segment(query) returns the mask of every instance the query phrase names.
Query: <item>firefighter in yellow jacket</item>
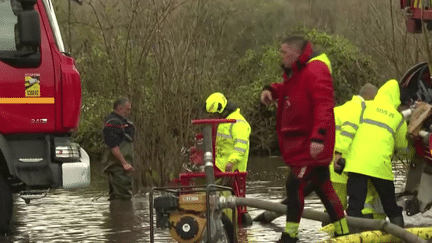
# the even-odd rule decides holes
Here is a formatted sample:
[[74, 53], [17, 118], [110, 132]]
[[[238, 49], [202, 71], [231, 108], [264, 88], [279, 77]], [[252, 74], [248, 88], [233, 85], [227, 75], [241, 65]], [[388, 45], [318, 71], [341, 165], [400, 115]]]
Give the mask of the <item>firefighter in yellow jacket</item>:
[[[335, 152], [339, 155], [338, 149], [344, 142], [352, 140], [354, 135], [358, 128], [360, 121], [361, 112], [365, 109], [370, 100], [373, 100], [378, 90], [374, 85], [367, 83], [360, 90], [359, 95], [356, 95], [349, 101], [340, 106], [334, 108], [336, 127], [336, 137]], [[367, 189], [367, 197], [362, 213], [365, 218], [385, 219], [385, 215], [383, 211], [380, 199], [371, 181], [369, 179]], [[339, 172], [343, 170], [337, 163], [339, 157], [337, 154], [335, 161], [330, 166], [330, 175], [333, 186], [341, 201], [345, 210], [347, 207], [347, 194], [346, 187], [348, 176], [344, 173], [336, 174], [334, 167]], [[344, 158], [349, 154], [349, 148], [344, 156], [340, 155]]]
[[[360, 123], [357, 130], [352, 132], [353, 139], [345, 143], [339, 144], [338, 151], [344, 154], [349, 150], [345, 157], [346, 161], [344, 172], [348, 173], [347, 192], [349, 197], [348, 202], [347, 215], [357, 217], [362, 217], [362, 211], [366, 199], [367, 183], [369, 179], [374, 186], [381, 200], [385, 213], [389, 218], [391, 222], [401, 227], [405, 226], [401, 209], [396, 203], [394, 181], [394, 175], [392, 169], [392, 156], [395, 149], [403, 149], [407, 148], [408, 144], [406, 137], [407, 125], [402, 116], [397, 109], [400, 104], [400, 91], [398, 82], [395, 80], [389, 80], [380, 88], [374, 100], [369, 102], [360, 117]], [[345, 132], [343, 128], [341, 132]]]
[[216, 143], [216, 158], [215, 164], [217, 168], [223, 172], [232, 172], [237, 170], [240, 172], [246, 172], [249, 153], [249, 138], [251, 131], [251, 127], [244, 117], [241, 115], [240, 110], [236, 105], [228, 101], [222, 93], [216, 92], [209, 96], [206, 101], [206, 111], [217, 118], [235, 119], [237, 123], [223, 123], [218, 125]]
[[[343, 104], [334, 108], [336, 131], [335, 150], [337, 154], [339, 144], [346, 139], [352, 139], [353, 137], [350, 132], [350, 130], [356, 131], [359, 125], [361, 112], [366, 106], [366, 101], [373, 100], [377, 92], [377, 88], [373, 85], [368, 83], [363, 86], [360, 90], [359, 95], [354, 95], [351, 100]], [[336, 156], [334, 163], [331, 163], [329, 167], [330, 171], [330, 177], [334, 188], [340, 199], [344, 209], [347, 209], [347, 197], [346, 186], [348, 177], [345, 173], [341, 173], [343, 168], [339, 165], [337, 163], [339, 156]], [[341, 157], [346, 157], [349, 152], [349, 150]], [[343, 126], [345, 131], [341, 132], [341, 131]], [[334, 171], [340, 172], [338, 174]]]
[[[236, 123], [222, 123], [218, 125], [216, 141], [215, 147], [216, 151], [215, 164], [218, 169], [223, 172], [232, 172], [237, 171], [242, 172], [246, 172], [249, 153], [249, 138], [251, 131], [251, 127], [244, 117], [241, 115], [240, 110], [236, 105], [228, 101], [222, 93], [216, 92], [209, 96], [206, 101], [206, 111], [211, 114], [212, 117], [216, 118], [235, 119]], [[248, 226], [252, 225], [252, 219], [248, 213], [243, 213], [241, 222], [244, 226]], [[229, 220], [223, 218], [222, 221], [227, 232], [231, 232]], [[225, 211], [225, 214], [229, 217], [232, 213], [229, 211]], [[229, 235], [229, 239], [234, 239], [234, 235]], [[227, 182], [221, 181], [216, 183], [227, 184]], [[228, 196], [227, 192], [222, 192], [223, 195]]]

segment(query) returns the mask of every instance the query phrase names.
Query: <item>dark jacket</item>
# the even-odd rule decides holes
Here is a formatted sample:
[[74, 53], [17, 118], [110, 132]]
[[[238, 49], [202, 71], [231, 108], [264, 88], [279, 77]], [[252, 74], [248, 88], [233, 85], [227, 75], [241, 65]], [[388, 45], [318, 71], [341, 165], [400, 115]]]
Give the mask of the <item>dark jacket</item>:
[[133, 123], [129, 120], [122, 117], [113, 112], [108, 115], [105, 119], [103, 131], [104, 140], [106, 145], [106, 147], [101, 159], [102, 161], [103, 171], [105, 171], [113, 165], [120, 165], [116, 157], [112, 154], [111, 149], [114, 147], [119, 146], [120, 151], [125, 159], [128, 163], [133, 164], [133, 155], [134, 147], [133, 149], [134, 128]]
[[133, 123], [129, 120], [122, 117], [114, 112], [113, 112], [106, 116], [104, 123], [103, 133], [105, 144], [112, 148], [120, 145], [124, 141], [128, 140], [132, 141], [134, 136], [134, 128]]

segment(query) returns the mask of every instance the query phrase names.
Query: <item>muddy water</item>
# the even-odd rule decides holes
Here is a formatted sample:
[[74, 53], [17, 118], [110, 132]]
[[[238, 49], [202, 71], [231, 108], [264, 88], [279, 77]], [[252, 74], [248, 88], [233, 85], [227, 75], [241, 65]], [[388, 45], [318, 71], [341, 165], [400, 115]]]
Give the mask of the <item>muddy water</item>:
[[[149, 233], [149, 223], [148, 194], [137, 195], [131, 202], [119, 202], [115, 203], [107, 201], [107, 188], [105, 179], [94, 177], [92, 185], [87, 188], [71, 190], [59, 190], [51, 191], [45, 198], [33, 200], [29, 205], [16, 196], [15, 201], [15, 217], [12, 234], [6, 237], [0, 238], [0, 242], [150, 242]], [[285, 172], [282, 167], [283, 163], [277, 159], [271, 159], [253, 158], [249, 164], [249, 180], [247, 184], [247, 197], [277, 202], [284, 196], [284, 190]], [[273, 242], [277, 240], [285, 223], [284, 217], [280, 217], [270, 225], [264, 225], [257, 223], [240, 231], [242, 242]], [[301, 220], [299, 236], [302, 242], [318, 242], [329, 236], [319, 231], [321, 223], [305, 219]], [[427, 214], [405, 217], [407, 225], [431, 225], [432, 214]], [[318, 210], [325, 210], [317, 197], [313, 195], [306, 199], [306, 207]], [[173, 242], [167, 231], [157, 230], [155, 236], [155, 242]], [[399, 173], [397, 177], [397, 184], [399, 188], [404, 186], [404, 173]], [[252, 217], [258, 215], [261, 211], [250, 207], [249, 211]]]

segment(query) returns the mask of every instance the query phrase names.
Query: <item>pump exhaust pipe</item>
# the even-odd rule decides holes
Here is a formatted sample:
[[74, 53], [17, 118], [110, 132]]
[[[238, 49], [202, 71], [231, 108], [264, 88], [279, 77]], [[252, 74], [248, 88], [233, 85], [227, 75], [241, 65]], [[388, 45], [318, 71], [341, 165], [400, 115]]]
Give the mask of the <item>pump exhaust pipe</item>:
[[212, 150], [213, 152], [212, 145], [212, 130], [211, 126], [205, 126], [203, 129], [203, 136], [204, 160], [206, 180], [206, 185], [214, 184], [215, 183], [215, 179], [213, 165], [213, 157]]
[[[352, 226], [362, 228], [368, 230], [381, 230], [385, 232], [393, 235], [407, 242], [414, 243], [427, 243], [428, 241], [423, 239], [412, 233], [398, 226], [384, 220], [378, 220], [346, 216], [347, 223]], [[231, 197], [219, 197], [219, 208], [234, 208], [238, 206], [247, 206], [261, 209], [275, 212], [279, 214], [286, 214], [287, 209], [286, 205], [275, 203], [268, 202], [261, 200], [255, 199], [230, 196]], [[320, 221], [329, 221], [329, 214], [310, 209], [304, 209], [302, 216], [304, 218]]]
[[[229, 242], [227, 233], [224, 228], [222, 221], [222, 212], [217, 210], [211, 209], [208, 204], [206, 210], [209, 215], [207, 222], [206, 228], [203, 234], [203, 239], [207, 239], [207, 242], [211, 243], [222, 242]], [[213, 149], [212, 126], [206, 125], [203, 129], [203, 133], [204, 167], [205, 177], [207, 186], [215, 184], [214, 168]], [[217, 200], [215, 192], [210, 192], [208, 198], [208, 199], [213, 198]]]

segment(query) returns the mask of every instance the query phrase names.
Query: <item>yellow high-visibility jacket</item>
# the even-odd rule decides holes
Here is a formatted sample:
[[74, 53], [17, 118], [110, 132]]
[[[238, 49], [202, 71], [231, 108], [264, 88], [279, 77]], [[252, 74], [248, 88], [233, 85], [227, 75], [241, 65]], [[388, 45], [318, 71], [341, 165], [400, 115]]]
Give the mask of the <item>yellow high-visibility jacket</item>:
[[[400, 94], [399, 85], [396, 80], [388, 80], [379, 90], [374, 100], [367, 103], [367, 106], [360, 118], [360, 125], [351, 144], [350, 150], [346, 157], [346, 166], [343, 172], [352, 172], [370, 176], [387, 180], [394, 180], [394, 175], [392, 169], [392, 163], [391, 159], [395, 149], [406, 149], [408, 145], [406, 137], [407, 129], [407, 125], [403, 117], [397, 110], [400, 103]], [[347, 149], [347, 143], [343, 149]]]
[[233, 163], [233, 171], [237, 170], [241, 172], [245, 172], [247, 167], [247, 163], [249, 154], [249, 137], [251, 132], [251, 128], [249, 124], [246, 120], [240, 113], [240, 109], [239, 108], [233, 112], [226, 117], [226, 119], [235, 119], [238, 121], [235, 123], [222, 123], [218, 125], [216, 143], [216, 165], [221, 171], [225, 172], [225, 168], [228, 163], [229, 162]]
[[[358, 128], [360, 121], [360, 116], [362, 111], [365, 107], [365, 102], [363, 98], [358, 95], [354, 95], [350, 101], [348, 101], [342, 105], [334, 108], [336, 131], [335, 150], [342, 153], [342, 157], [345, 158], [349, 152], [349, 148], [347, 151], [340, 151], [341, 147], [340, 144], [345, 142], [348, 140], [350, 143]], [[330, 177], [332, 182], [341, 183], [346, 184], [348, 179], [346, 174], [343, 173], [340, 175], [334, 171], [334, 166], [333, 162], [329, 165], [330, 173]]]

